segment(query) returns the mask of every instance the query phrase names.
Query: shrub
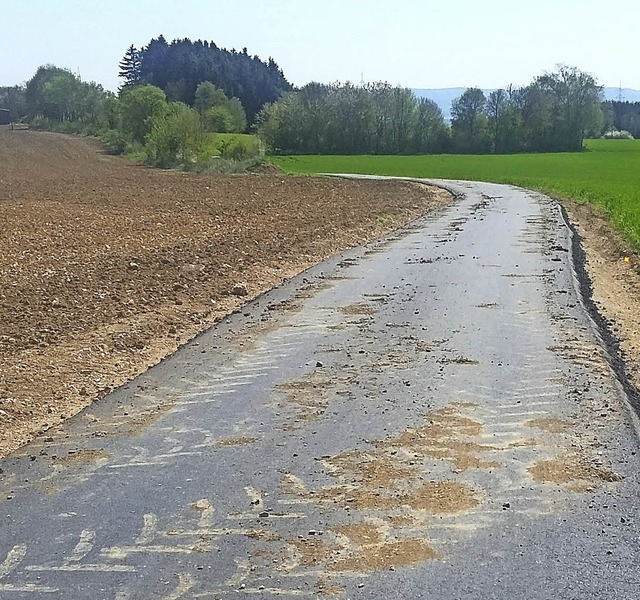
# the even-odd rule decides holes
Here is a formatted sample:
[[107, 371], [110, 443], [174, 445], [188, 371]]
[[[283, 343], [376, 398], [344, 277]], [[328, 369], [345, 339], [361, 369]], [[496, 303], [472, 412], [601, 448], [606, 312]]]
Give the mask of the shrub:
[[168, 167], [184, 164], [196, 159], [197, 155], [202, 144], [202, 133], [198, 114], [186, 105], [179, 102], [169, 104], [167, 111], [153, 118], [150, 123], [151, 127], [146, 141], [145, 148], [148, 162], [153, 166]]
[[101, 132], [98, 136], [108, 154], [119, 155], [123, 154], [127, 151], [128, 145], [126, 137], [121, 131], [111, 129]]

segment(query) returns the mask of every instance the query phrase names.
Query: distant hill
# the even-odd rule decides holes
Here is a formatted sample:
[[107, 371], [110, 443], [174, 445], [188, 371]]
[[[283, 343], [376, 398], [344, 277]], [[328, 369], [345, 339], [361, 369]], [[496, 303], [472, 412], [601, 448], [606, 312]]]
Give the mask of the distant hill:
[[[430, 89], [413, 89], [414, 94], [419, 98], [428, 98], [434, 101], [441, 109], [446, 120], [449, 121], [451, 117], [450, 111], [452, 101], [463, 93], [468, 88], [460, 87], [454, 88]], [[605, 87], [604, 92], [605, 100], [617, 100], [620, 96], [624, 101], [635, 102], [640, 102], [640, 90], [626, 88], [620, 89], [621, 88]], [[485, 96], [495, 90], [493, 89], [484, 89]]]

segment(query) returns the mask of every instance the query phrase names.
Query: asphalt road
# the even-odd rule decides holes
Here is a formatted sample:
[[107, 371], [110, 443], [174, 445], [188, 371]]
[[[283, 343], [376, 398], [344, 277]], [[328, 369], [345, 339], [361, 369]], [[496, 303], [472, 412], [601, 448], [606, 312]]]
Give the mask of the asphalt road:
[[35, 442], [0, 464], [0, 599], [145, 600], [296, 597], [474, 599], [637, 599], [640, 595], [640, 499], [637, 422], [579, 293], [572, 257], [572, 237], [555, 202], [542, 196], [505, 186], [447, 182], [459, 200], [390, 237], [328, 261], [247, 306], [144, 375], [68, 422], [63, 430]]

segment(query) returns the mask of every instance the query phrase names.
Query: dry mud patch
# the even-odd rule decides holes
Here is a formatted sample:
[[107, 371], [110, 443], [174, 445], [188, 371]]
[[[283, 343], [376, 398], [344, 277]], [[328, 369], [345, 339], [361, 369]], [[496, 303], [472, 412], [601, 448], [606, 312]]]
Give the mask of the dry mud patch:
[[[573, 422], [562, 420], [553, 414], [513, 424], [517, 441], [488, 444], [481, 441], [491, 437], [496, 416], [480, 404], [456, 401], [423, 416], [423, 423], [378, 440], [371, 440], [365, 449], [348, 449], [315, 459], [322, 465], [323, 476], [314, 486], [292, 473], [284, 474], [279, 490], [298, 504], [306, 504], [335, 513], [341, 522], [328, 524], [326, 531], [310, 531], [295, 538], [284, 536], [267, 554], [267, 565], [278, 565], [275, 570], [298, 575], [304, 572], [323, 575], [317, 584], [321, 593], [337, 593], [335, 582], [356, 575], [364, 576], [375, 571], [415, 566], [433, 560], [447, 560], [447, 542], [455, 538], [461, 540], [470, 532], [499, 524], [503, 512], [543, 515], [559, 509], [549, 497], [559, 493], [584, 493], [622, 480], [581, 435]], [[514, 485], [526, 490], [524, 499], [514, 492]], [[529, 429], [536, 434], [536, 439], [527, 437]]]
[[167, 356], [199, 332], [259, 294], [326, 257], [379, 236], [410, 221], [425, 212], [451, 201], [448, 193], [408, 182], [354, 181], [274, 175], [208, 176], [150, 170], [101, 153], [99, 147], [87, 139], [38, 132], [1, 130], [0, 135], [0, 218], [3, 224], [0, 241], [0, 457], [51, 428]]

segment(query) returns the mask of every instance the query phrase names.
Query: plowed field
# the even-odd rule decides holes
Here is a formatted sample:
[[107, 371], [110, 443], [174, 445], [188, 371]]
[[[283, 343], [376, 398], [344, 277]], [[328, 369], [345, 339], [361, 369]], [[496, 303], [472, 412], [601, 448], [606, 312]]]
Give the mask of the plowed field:
[[99, 145], [85, 139], [46, 133], [0, 129], [0, 390], [0, 456], [57, 425], [115, 387], [137, 375], [242, 303], [333, 253], [376, 237], [450, 200], [448, 194], [422, 185], [396, 182], [350, 181], [258, 174], [242, 176], [208, 176], [151, 170], [101, 153]]

